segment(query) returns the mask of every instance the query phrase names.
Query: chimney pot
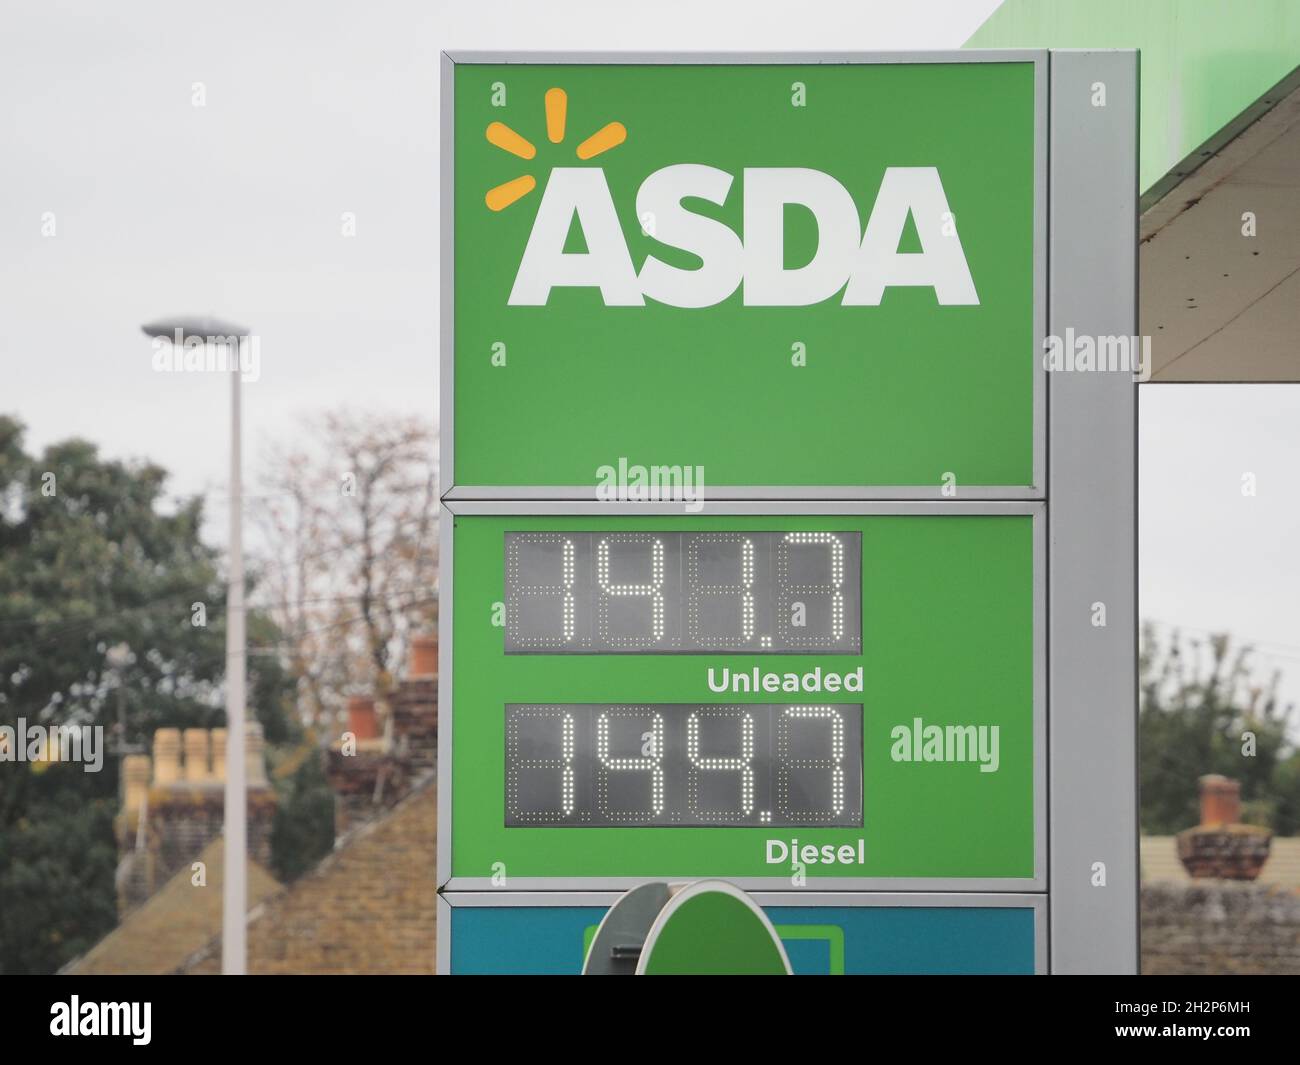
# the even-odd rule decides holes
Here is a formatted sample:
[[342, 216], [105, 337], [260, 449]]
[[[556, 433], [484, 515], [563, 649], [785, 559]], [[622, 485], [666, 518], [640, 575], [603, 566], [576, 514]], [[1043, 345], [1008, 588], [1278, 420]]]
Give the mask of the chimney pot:
[[172, 786], [180, 779], [181, 768], [180, 763], [181, 741], [180, 730], [173, 728], [155, 730], [153, 745], [154, 784], [158, 786]]
[[438, 671], [438, 639], [436, 635], [419, 635], [412, 638], [409, 663], [409, 677], [418, 678], [437, 676]]
[[223, 728], [215, 728], [211, 730], [212, 776], [213, 781], [225, 783], [226, 767], [227, 729]]
[[379, 737], [378, 719], [374, 699], [363, 696], [353, 696], [349, 698], [347, 707], [348, 727], [358, 741], [375, 739]]
[[124, 787], [124, 809], [129, 813], [136, 813], [142, 808], [149, 785], [151, 769], [151, 759], [146, 755], [135, 754], [126, 756], [123, 763]]
[[183, 777], [188, 783], [199, 784], [211, 782], [212, 777], [209, 767], [209, 733], [207, 729], [199, 728], [184, 729], [183, 736], [184, 758]]
[[257, 721], [247, 721], [245, 725], [245, 769], [247, 789], [261, 789], [269, 786], [265, 771], [265, 764], [263, 755], [264, 745], [264, 736], [262, 726]]
[[1220, 775], [1211, 774], [1200, 777], [1198, 785], [1201, 810], [1201, 824], [1205, 826], [1238, 824], [1240, 820], [1240, 783]]

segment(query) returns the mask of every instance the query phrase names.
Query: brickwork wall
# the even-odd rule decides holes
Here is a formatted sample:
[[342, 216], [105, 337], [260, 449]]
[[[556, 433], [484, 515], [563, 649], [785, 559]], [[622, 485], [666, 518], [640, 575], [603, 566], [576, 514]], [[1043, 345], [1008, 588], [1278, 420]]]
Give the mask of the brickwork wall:
[[1202, 880], [1188, 883], [1152, 882], [1142, 887], [1141, 910], [1142, 973], [1153, 975], [1188, 974], [1300, 974], [1300, 892], [1278, 885], [1217, 880]]

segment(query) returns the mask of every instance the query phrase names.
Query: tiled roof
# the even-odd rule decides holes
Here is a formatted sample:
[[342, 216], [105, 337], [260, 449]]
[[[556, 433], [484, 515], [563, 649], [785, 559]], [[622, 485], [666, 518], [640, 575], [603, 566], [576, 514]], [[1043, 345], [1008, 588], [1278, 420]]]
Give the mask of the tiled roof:
[[[1143, 881], [1186, 881], [1190, 880], [1177, 855], [1175, 838], [1171, 836], [1142, 836], [1140, 842], [1141, 872]], [[1271, 843], [1270, 855], [1259, 876], [1258, 882], [1277, 884], [1292, 888], [1300, 888], [1300, 837], [1274, 837]]]
[[[435, 968], [436, 886], [436, 791], [431, 774], [421, 781], [416, 791], [382, 816], [347, 834], [317, 867], [258, 906], [250, 909], [248, 928], [248, 972], [256, 974], [285, 973], [335, 974], [366, 973], [432, 974]], [[219, 922], [211, 941], [177, 968], [184, 973], [216, 973], [220, 967]]]
[[[219, 932], [221, 926], [224, 841], [217, 837], [194, 860], [205, 863], [206, 883], [202, 888], [193, 885], [192, 863], [187, 863], [165, 885], [122, 919], [117, 928], [81, 957], [66, 965], [62, 971], [71, 974], [120, 975], [162, 974], [173, 972], [192, 954]], [[247, 889], [250, 908], [279, 891], [280, 885], [261, 865], [248, 861]]]

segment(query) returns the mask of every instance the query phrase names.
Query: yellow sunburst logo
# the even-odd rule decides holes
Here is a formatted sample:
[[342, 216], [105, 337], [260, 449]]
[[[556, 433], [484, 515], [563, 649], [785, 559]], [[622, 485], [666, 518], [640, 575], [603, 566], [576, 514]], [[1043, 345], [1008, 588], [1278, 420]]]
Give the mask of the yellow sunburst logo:
[[[576, 156], [586, 162], [626, 141], [627, 131], [621, 122], [610, 122], [576, 146]], [[525, 160], [533, 160], [538, 150], [531, 142], [502, 122], [494, 121], [486, 129], [486, 139], [496, 147]], [[485, 195], [486, 206], [493, 211], [503, 210], [532, 191], [538, 184], [532, 175], [524, 174], [491, 189]], [[568, 96], [562, 88], [550, 88], [545, 95], [545, 105], [547, 136], [551, 143], [558, 144], [565, 139]]]

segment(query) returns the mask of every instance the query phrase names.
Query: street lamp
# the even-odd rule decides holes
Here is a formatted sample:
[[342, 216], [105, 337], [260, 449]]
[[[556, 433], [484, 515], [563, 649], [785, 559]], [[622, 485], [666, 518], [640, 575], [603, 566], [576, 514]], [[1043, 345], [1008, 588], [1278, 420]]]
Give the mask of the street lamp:
[[242, 532], [240, 343], [249, 333], [242, 327], [208, 317], [176, 317], [145, 324], [142, 331], [154, 340], [180, 345], [214, 345], [226, 348], [231, 387], [230, 513], [225, 705], [227, 721], [226, 779], [224, 793], [224, 861], [222, 927], [222, 975], [243, 975], [246, 970], [246, 802], [245, 713], [246, 653]]

